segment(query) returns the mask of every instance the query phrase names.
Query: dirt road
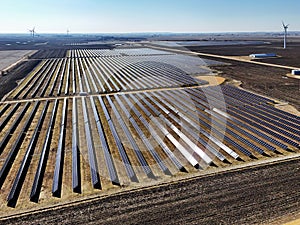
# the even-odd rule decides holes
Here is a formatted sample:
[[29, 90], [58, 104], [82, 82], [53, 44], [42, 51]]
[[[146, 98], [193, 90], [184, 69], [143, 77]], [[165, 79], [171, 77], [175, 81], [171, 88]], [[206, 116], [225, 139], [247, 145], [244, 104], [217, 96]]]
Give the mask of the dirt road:
[[[300, 83], [298, 79], [287, 78], [286, 75], [293, 69], [297, 69], [287, 64], [278, 64], [247, 60], [241, 57], [225, 55], [230, 53], [226, 46], [221, 48], [211, 47], [213, 54], [208, 53], [209, 49], [207, 46], [205, 54], [201, 52], [202, 48], [196, 48], [191, 51], [186, 51], [178, 49], [173, 49], [154, 46], [150, 46], [158, 49], [171, 51], [201, 56], [210, 59], [222, 59], [222, 62], [228, 63], [227, 65], [217, 66], [211, 66], [210, 68], [214, 70], [219, 71], [221, 76], [230, 80], [234, 79], [242, 82], [242, 87], [260, 94], [283, 101], [288, 102], [299, 110], [300, 108]], [[245, 46], [238, 51], [234, 54], [244, 54], [247, 49]], [[292, 65], [297, 59], [291, 58]]]
[[192, 51], [176, 49], [172, 48], [168, 48], [150, 45], [147, 45], [147, 47], [153, 48], [161, 50], [171, 51], [181, 53], [187, 54], [191, 54], [199, 56], [209, 57], [223, 59], [228, 60], [232, 60], [236, 61], [249, 63], [266, 66], [270, 67], [274, 67], [278, 68], [294, 70], [292, 69], [297, 69], [299, 68], [289, 66], [273, 64], [272, 63], [268, 63], [257, 61], [250, 61], [250, 60], [239, 57], [233, 56], [228, 56], [212, 54], [196, 52], [192, 52]]

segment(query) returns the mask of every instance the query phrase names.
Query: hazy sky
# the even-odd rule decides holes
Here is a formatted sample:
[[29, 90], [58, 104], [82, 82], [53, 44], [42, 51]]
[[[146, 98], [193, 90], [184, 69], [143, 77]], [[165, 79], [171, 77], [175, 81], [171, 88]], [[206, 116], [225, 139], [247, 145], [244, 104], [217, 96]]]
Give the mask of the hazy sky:
[[37, 33], [65, 33], [68, 27], [72, 33], [111, 33], [115, 32], [119, 33], [124, 32], [221, 32], [266, 31], [281, 31], [281, 19], [291, 24], [290, 30], [300, 30], [300, 0], [105, 0], [4, 0], [0, 0], [0, 33], [24, 33], [35, 25]]

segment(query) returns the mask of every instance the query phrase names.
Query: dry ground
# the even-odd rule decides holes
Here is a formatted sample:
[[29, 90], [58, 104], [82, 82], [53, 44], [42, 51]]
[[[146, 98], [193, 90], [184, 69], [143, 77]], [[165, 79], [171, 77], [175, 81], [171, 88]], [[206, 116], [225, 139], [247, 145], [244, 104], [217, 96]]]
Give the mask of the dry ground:
[[287, 78], [285, 75], [287, 74], [288, 70], [277, 68], [268, 67], [241, 62], [230, 61], [231, 65], [219, 66], [211, 67], [216, 70], [221, 71], [220, 75], [228, 79], [233, 79], [238, 80], [242, 82], [242, 87], [255, 92], [261, 94], [284, 101], [289, 102], [299, 110], [300, 108], [300, 84], [299, 80], [291, 78]]
[[8, 67], [12, 64], [23, 58], [24, 56], [28, 55], [28, 56], [34, 52], [35, 51], [27, 50], [11, 50], [9, 51], [0, 51], [0, 70], [2, 70]]
[[203, 53], [207, 53], [212, 54], [230, 56], [247, 56], [254, 53], [275, 53], [281, 57], [275, 58], [261, 59], [258, 61], [275, 64], [296, 67], [300, 67], [300, 63], [299, 59], [300, 53], [300, 42], [299, 38], [292, 41], [288, 42], [288, 45], [287, 49], [283, 49], [281, 40], [272, 41], [271, 44], [261, 45], [239, 46], [212, 46], [198, 47], [194, 46], [192, 47], [188, 47], [189, 49]]
[[294, 160], [267, 165], [259, 167], [222, 173], [206, 177], [200, 177], [181, 182], [162, 185], [157, 187], [119, 194], [97, 199], [77, 205], [49, 210], [2, 221], [5, 224], [110, 224], [221, 224], [254, 224], [269, 223], [277, 219], [283, 215], [291, 215], [299, 210], [300, 184], [300, 175], [299, 171], [300, 163], [299, 158]]
[[[218, 66], [211, 67], [212, 69], [220, 71], [222, 76], [228, 79], [234, 79], [242, 82], [242, 87], [270, 97], [289, 102], [299, 110], [300, 108], [300, 83], [298, 79], [290, 78], [286, 77], [286, 74], [290, 73], [290, 70], [247, 63], [230, 60], [221, 60], [225, 62], [230, 63], [230, 65]], [[229, 56], [244, 56], [253, 53], [258, 53], [275, 52], [282, 57], [276, 58], [262, 59], [258, 61], [269, 63], [288, 66], [300, 67], [299, 57], [300, 58], [300, 41], [294, 40], [286, 50], [282, 49], [281, 43], [280, 41], [276, 41], [269, 45], [247, 46], [219, 46], [197, 47], [190, 47], [191, 50], [197, 52]]]
[[[131, 192], [127, 192], [93, 200], [89, 202], [63, 208], [50, 210], [3, 221], [6, 224], [55, 224], [59, 223], [72, 224], [149, 224], [157, 223], [162, 224], [251, 224], [268, 222], [284, 215], [298, 211], [300, 180], [300, 175], [299, 171], [300, 161], [295, 159], [291, 161], [278, 163], [271, 165], [217, 174], [206, 177], [197, 177], [187, 181], [177, 182]], [[286, 70], [269, 68], [230, 61], [231, 65], [215, 67], [213, 68], [222, 72], [225, 78], [243, 80], [243, 87], [274, 97], [291, 102], [299, 109], [299, 99], [293, 96], [289, 91], [294, 84], [286, 85], [281, 89], [282, 84], [277, 79], [282, 79], [281, 74], [286, 74]], [[263, 82], [259, 77], [269, 75]]]
[[40, 62], [40, 60], [35, 60], [31, 61], [25, 61], [23, 62], [11, 71], [5, 76], [0, 76], [0, 100], [8, 93], [12, 90], [17, 87], [19, 81], [27, 76]]

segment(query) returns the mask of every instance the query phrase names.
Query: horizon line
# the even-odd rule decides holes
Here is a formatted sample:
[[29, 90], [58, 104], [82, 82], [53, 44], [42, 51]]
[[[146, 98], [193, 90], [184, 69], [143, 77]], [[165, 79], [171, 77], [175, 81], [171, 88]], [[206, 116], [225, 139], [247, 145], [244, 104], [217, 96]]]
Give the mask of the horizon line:
[[[284, 31], [234, 31], [206, 32], [170, 32], [166, 31], [156, 32], [147, 31], [143, 32], [69, 32], [69, 35], [76, 34], [82, 34], [99, 35], [118, 34], [236, 34], [245, 33], [243, 34], [252, 33], [281, 33]], [[0, 32], [0, 35], [11, 34], [9, 35], [18, 34], [28, 35], [30, 33], [26, 32]], [[42, 33], [37, 32], [38, 36], [40, 34], [58, 34], [67, 35], [67, 32], [40, 32]], [[288, 32], [291, 33], [296, 33], [300, 32], [300, 30], [292, 30]]]

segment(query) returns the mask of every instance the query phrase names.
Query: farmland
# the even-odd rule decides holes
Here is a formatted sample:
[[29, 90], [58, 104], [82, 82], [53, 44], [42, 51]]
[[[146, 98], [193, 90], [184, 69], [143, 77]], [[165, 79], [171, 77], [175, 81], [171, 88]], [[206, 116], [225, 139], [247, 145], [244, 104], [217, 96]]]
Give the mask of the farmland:
[[[230, 63], [230, 65], [222, 66], [215, 66], [211, 69], [221, 71], [223, 77], [237, 80], [242, 82], [242, 86], [246, 89], [254, 91], [254, 92], [268, 96], [288, 102], [293, 105], [296, 109], [300, 110], [300, 94], [299, 96], [300, 85], [299, 80], [286, 78], [286, 73], [290, 73], [290, 69], [285, 69], [251, 64], [243, 62], [229, 61], [224, 60], [224, 62]], [[189, 47], [190, 50], [197, 52], [228, 56], [246, 56], [253, 53], [271, 52], [275, 52], [279, 57], [255, 60], [256, 61], [281, 65], [299, 67], [299, 54], [300, 56], [299, 48], [300, 44], [298, 38], [296, 38], [290, 42], [289, 47], [286, 51], [281, 48], [283, 42], [276, 40], [271, 40], [273, 44], [269, 44], [254, 46], [225, 46], [217, 47], [213, 46], [199, 47]], [[267, 39], [266, 41], [271, 41]]]
[[24, 57], [32, 55], [35, 51], [25, 50], [11, 50], [9, 51], [0, 51], [0, 71], [4, 70], [5, 69], [10, 66], [10, 65], [15, 63], [20, 60]]
[[287, 155], [299, 151], [300, 117], [275, 108], [277, 101], [225, 84], [218, 86], [202, 86], [208, 83], [193, 76], [209, 73], [206, 65], [221, 66], [220, 62], [147, 48], [110, 49], [81, 49], [68, 51], [65, 57], [42, 59], [18, 86], [7, 95], [0, 105], [1, 120], [0, 145], [0, 202], [5, 214], [9, 213], [10, 206], [24, 211], [37, 208], [36, 202], [43, 207], [66, 201], [73, 201], [88, 196], [114, 192], [145, 186], [184, 177], [188, 174], [196, 175], [209, 173], [217, 168], [225, 168]]

